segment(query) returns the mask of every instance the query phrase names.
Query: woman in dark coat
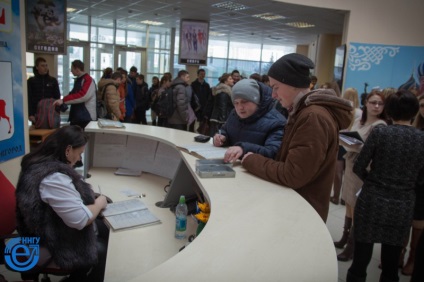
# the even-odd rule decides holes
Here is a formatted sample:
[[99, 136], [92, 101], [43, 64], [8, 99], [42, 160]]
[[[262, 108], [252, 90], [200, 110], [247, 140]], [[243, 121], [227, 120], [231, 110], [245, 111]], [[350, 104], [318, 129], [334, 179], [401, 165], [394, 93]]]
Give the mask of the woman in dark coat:
[[[410, 91], [398, 91], [387, 99], [385, 107], [387, 114], [393, 121], [392, 125], [375, 127], [366, 141], [354, 165], [353, 170], [364, 182], [362, 189], [357, 200], [354, 213], [355, 223], [354, 237], [355, 241], [355, 246], [352, 266], [348, 269], [347, 281], [366, 281], [366, 269], [371, 259], [374, 243], [382, 243], [382, 272], [379, 281], [399, 281], [398, 272], [398, 263], [405, 239], [409, 234], [414, 212], [416, 182], [424, 171], [424, 136], [423, 132], [411, 126], [411, 121], [419, 109], [418, 100]], [[366, 169], [370, 166], [370, 170]]]
[[231, 100], [231, 95], [232, 91], [231, 89], [234, 84], [233, 78], [230, 74], [226, 73], [220, 77], [218, 85], [212, 88], [212, 96], [213, 102], [209, 103], [213, 105], [212, 112], [210, 117], [211, 129], [210, 135], [213, 136], [221, 127], [225, 123], [227, 119], [229, 114], [234, 107]]

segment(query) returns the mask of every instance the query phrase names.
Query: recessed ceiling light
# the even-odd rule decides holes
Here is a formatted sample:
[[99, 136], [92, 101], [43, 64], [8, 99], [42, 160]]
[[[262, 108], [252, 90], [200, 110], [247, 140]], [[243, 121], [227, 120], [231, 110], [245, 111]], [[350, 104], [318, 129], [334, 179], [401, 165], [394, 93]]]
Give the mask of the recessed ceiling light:
[[214, 36], [224, 36], [227, 34], [223, 33], [220, 33], [215, 31], [211, 31], [210, 30], [209, 35]]
[[77, 10], [76, 8], [67, 7], [66, 11], [67, 13], [71, 13]]
[[144, 20], [144, 21], [139, 22], [147, 25], [158, 25], [156, 26], [164, 24], [163, 22], [152, 21], [148, 20]]
[[247, 9], [249, 7], [245, 6], [245, 5], [230, 1], [226, 1], [226, 2], [217, 3], [212, 5], [212, 7], [224, 9], [235, 11]]
[[253, 17], [258, 18], [269, 21], [271, 21], [279, 19], [285, 19], [285, 17], [283, 16], [271, 13], [261, 13], [263, 14], [259, 14], [253, 15]]
[[314, 24], [310, 24], [305, 22], [289, 22], [291, 23], [286, 23], [286, 25], [291, 26], [297, 28], [306, 28], [315, 27], [315, 25]]

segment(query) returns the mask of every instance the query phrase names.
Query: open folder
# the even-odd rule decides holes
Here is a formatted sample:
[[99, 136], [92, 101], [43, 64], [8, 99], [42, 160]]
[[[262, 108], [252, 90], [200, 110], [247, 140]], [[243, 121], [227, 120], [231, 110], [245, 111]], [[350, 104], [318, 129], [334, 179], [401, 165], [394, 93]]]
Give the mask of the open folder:
[[342, 131], [344, 132], [339, 132], [339, 138], [344, 142], [349, 145], [353, 145], [362, 144], [365, 142], [363, 140], [357, 131]]

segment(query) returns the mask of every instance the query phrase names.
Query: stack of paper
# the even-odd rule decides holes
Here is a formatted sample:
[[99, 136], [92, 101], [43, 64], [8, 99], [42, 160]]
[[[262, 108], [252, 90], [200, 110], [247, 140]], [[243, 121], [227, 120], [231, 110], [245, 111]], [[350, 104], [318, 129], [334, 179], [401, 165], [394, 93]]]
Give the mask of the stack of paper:
[[125, 125], [119, 121], [110, 120], [106, 119], [98, 119], [98, 126], [101, 128], [125, 128]]
[[227, 148], [220, 147], [216, 147], [209, 143], [203, 143], [201, 144], [196, 144], [184, 145], [180, 146], [180, 148], [185, 150], [192, 154], [193, 154], [201, 158], [208, 159], [223, 159]]
[[118, 230], [128, 228], [139, 227], [154, 224], [160, 223], [159, 219], [149, 211], [145, 204], [139, 199], [133, 199], [129, 200], [121, 201], [108, 204], [102, 214], [105, 218], [106, 223], [114, 230]]

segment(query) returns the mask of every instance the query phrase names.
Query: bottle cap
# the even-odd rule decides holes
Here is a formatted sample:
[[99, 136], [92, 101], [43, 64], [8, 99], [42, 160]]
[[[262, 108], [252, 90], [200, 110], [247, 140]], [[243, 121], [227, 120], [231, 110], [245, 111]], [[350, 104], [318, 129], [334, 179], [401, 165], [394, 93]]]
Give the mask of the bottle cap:
[[183, 195], [181, 195], [179, 201], [180, 204], [184, 204], [185, 202], [185, 196]]

